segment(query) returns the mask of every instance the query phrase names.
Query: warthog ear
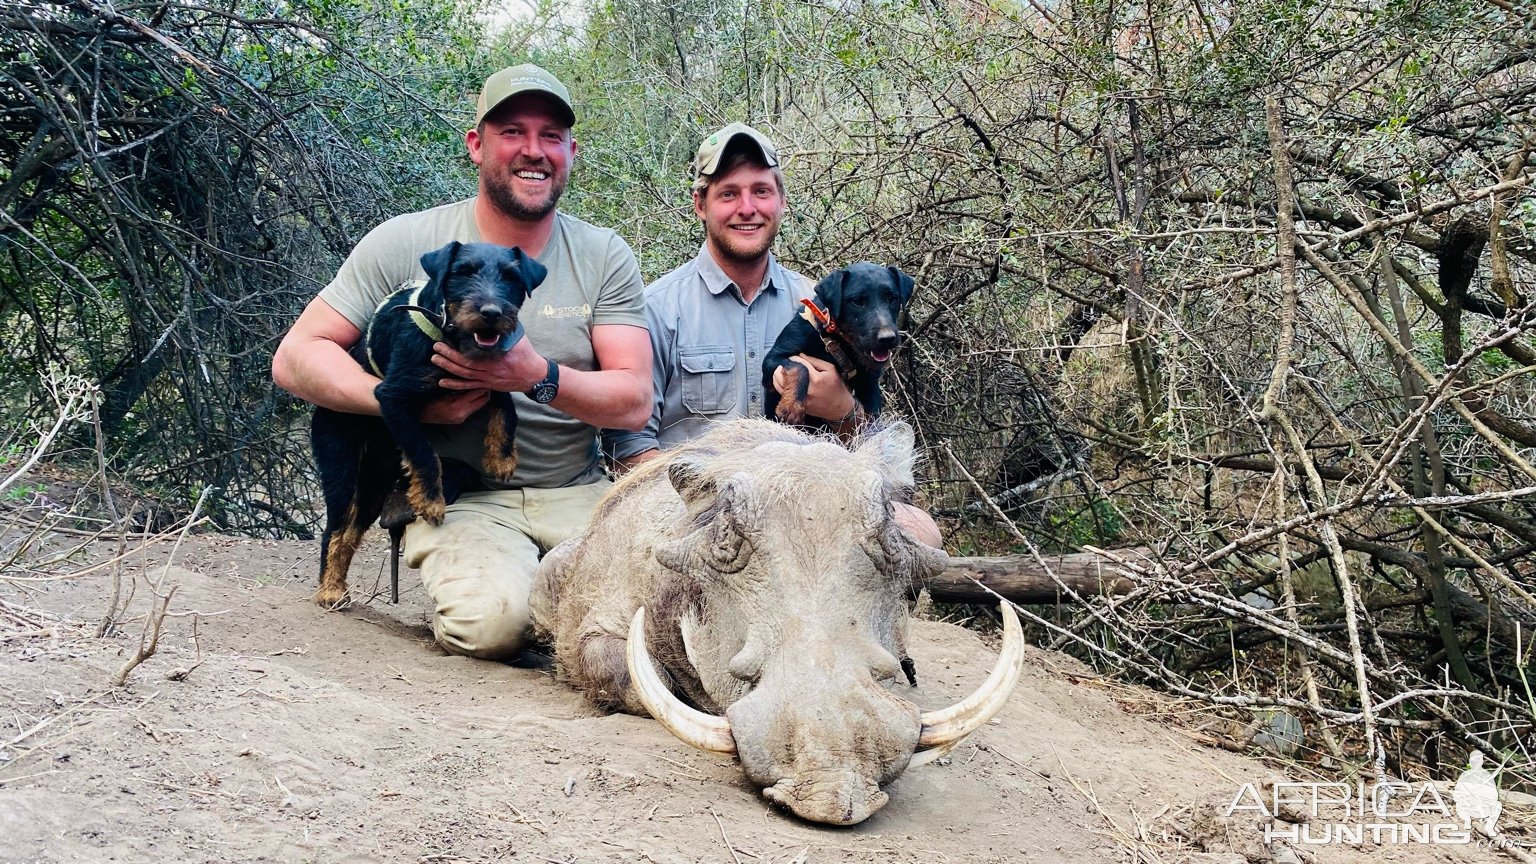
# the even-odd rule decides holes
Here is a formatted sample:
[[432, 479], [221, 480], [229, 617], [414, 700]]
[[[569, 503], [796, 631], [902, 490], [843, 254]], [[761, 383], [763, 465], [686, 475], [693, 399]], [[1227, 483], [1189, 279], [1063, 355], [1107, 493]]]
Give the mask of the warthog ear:
[[856, 455], [874, 460], [880, 471], [895, 488], [909, 491], [915, 484], [914, 473], [915, 451], [914, 433], [909, 425], [900, 421], [894, 421], [887, 424], [861, 442], [855, 451]]

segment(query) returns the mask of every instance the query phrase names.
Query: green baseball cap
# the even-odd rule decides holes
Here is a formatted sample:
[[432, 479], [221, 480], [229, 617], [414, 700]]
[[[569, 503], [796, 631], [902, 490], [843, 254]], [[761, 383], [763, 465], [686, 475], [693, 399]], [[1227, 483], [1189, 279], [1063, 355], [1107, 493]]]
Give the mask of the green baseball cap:
[[691, 166], [692, 175], [696, 177], [712, 175], [719, 167], [722, 158], [733, 142], [743, 138], [759, 151], [766, 166], [771, 168], [779, 164], [776, 148], [764, 134], [743, 123], [732, 123], [706, 137], [699, 148]]
[[524, 93], [537, 93], [550, 97], [563, 114], [563, 119], [567, 126], [575, 126], [575, 116], [568, 89], [558, 79], [546, 70], [534, 64], [521, 64], [500, 70], [487, 78], [479, 95], [476, 120], [477, 125], [492, 111], [509, 98]]

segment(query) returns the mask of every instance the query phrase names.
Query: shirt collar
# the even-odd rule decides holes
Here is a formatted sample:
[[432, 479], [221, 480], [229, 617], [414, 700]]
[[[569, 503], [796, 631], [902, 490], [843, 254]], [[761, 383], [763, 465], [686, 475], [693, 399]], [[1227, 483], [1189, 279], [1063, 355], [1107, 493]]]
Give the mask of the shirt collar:
[[[701, 248], [697, 260], [697, 270], [707, 289], [713, 295], [718, 295], [734, 284], [723, 271], [710, 253], [706, 242]], [[781, 276], [779, 265], [770, 251], [768, 258], [768, 265], [765, 275], [765, 280], [758, 293], [777, 292], [786, 279]]]

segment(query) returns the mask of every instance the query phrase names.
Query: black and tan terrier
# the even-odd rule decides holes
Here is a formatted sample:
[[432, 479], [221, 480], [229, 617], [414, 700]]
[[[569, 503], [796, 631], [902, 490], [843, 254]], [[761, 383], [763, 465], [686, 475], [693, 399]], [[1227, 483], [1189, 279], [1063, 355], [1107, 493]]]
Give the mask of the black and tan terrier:
[[[863, 261], [833, 272], [816, 285], [814, 298], [802, 301], [806, 308], [783, 329], [762, 363], [766, 416], [788, 424], [824, 427], [829, 425], [805, 414], [805, 403], [810, 371], [792, 357], [801, 353], [831, 362], [847, 384], [856, 404], [855, 412], [867, 420], [878, 416], [884, 404], [879, 380], [900, 340], [897, 320], [913, 292], [913, 279], [899, 269]], [[773, 384], [774, 371], [783, 366], [792, 385], [783, 398]]]
[[[313, 417], [311, 441], [326, 502], [326, 522], [322, 541], [320, 586], [314, 600], [323, 606], [337, 608], [345, 601], [347, 570], [365, 532], [380, 515], [391, 492], [405, 478], [409, 505], [415, 515], [436, 526], [472, 471], [447, 470], [430, 444], [419, 415], [427, 403], [443, 394], [438, 382], [447, 374], [431, 362], [434, 342], [444, 342], [469, 358], [480, 360], [505, 355], [525, 333], [518, 317], [525, 298], [546, 276], [546, 268], [517, 248], [453, 242], [419, 259], [428, 278], [424, 286], [406, 286], [380, 303], [361, 341], [350, 350], [351, 357], [383, 379], [374, 390], [383, 417], [343, 413], [317, 406]], [[509, 393], [492, 392], [488, 407], [491, 412], [484, 448], [484, 469], [490, 476], [509, 481], [517, 466], [514, 438], [518, 416]]]

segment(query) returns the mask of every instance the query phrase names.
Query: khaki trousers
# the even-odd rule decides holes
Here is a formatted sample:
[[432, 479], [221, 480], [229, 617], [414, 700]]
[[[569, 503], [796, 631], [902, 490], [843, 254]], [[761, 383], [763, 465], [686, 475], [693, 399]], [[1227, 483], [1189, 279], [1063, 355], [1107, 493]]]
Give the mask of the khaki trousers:
[[403, 555], [408, 566], [420, 569], [424, 586], [435, 605], [433, 628], [437, 641], [450, 652], [486, 659], [511, 659], [522, 650], [530, 631], [529, 596], [537, 563], [544, 552], [583, 530], [597, 502], [612, 485], [607, 479], [581, 486], [543, 489], [537, 488], [466, 493], [448, 508], [442, 525], [433, 526], [419, 520], [410, 524], [404, 536]]

